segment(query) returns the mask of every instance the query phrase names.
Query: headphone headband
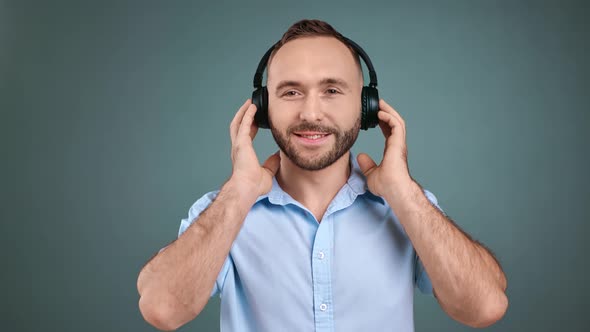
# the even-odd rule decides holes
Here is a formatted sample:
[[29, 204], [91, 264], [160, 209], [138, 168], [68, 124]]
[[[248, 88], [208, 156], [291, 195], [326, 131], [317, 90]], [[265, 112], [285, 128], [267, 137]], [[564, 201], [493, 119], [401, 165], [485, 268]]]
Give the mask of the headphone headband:
[[[353, 41], [345, 37], [343, 37], [347, 42], [358, 54], [362, 58], [366, 65], [369, 71], [369, 75], [370, 79], [369, 87], [376, 88], [377, 86], [377, 76], [371, 61], [369, 57], [361, 47]], [[270, 47], [259, 62], [253, 81], [253, 85], [255, 89], [262, 87], [262, 81], [264, 70], [266, 67], [269, 58], [272, 52], [279, 42], [277, 42]]]

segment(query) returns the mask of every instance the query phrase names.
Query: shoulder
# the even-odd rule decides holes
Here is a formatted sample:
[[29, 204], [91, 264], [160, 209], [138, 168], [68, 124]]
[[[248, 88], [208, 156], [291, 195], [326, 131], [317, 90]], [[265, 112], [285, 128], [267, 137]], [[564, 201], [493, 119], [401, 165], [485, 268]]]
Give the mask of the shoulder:
[[214, 201], [218, 194], [220, 190], [215, 190], [206, 193], [198, 199], [193, 203], [189, 210], [189, 219], [192, 214], [195, 218], [197, 216], [204, 210]]
[[[429, 190], [421, 187], [423, 193], [430, 203], [444, 214], [445, 213], [444, 211], [441, 207], [435, 194]], [[379, 196], [376, 196], [369, 192], [370, 196], [376, 197], [373, 199], [375, 200], [379, 199], [381, 200], [391, 209], [383, 197]]]
[[187, 218], [181, 218], [181, 223], [179, 229], [178, 236], [184, 233], [188, 228], [210, 204], [214, 201], [220, 191], [218, 190], [208, 192], [202, 196], [193, 203], [189, 209]]

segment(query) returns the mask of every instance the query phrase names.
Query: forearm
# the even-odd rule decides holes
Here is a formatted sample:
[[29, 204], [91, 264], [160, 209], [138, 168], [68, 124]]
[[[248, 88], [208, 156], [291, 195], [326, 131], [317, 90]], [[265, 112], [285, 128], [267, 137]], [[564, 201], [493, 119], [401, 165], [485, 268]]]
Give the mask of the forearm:
[[256, 198], [250, 193], [242, 192], [230, 180], [221, 189], [217, 197], [211, 204], [187, 230], [174, 242], [150, 261], [142, 270], [138, 279], [138, 290], [141, 296], [140, 307], [144, 317], [149, 316], [154, 322], [149, 322], [161, 329], [174, 329], [196, 317], [208, 301], [212, 289], [223, 264], [248, 212]]
[[464, 233], [449, 219], [431, 204], [417, 183], [412, 182], [395, 196], [385, 197], [399, 219], [418, 254], [430, 278], [438, 300], [445, 311], [453, 318], [467, 325], [479, 327], [489, 325], [503, 315], [507, 305], [507, 299], [504, 292], [506, 288], [506, 279], [500, 267], [492, 256], [487, 250]]

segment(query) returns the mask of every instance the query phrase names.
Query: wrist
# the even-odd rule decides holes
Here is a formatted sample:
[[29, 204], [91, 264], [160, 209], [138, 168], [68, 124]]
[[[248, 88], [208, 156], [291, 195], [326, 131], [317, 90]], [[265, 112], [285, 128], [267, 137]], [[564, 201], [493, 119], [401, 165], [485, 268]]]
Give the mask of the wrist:
[[221, 187], [220, 194], [222, 193], [226, 195], [234, 197], [238, 203], [238, 207], [243, 208], [249, 210], [256, 201], [258, 197], [256, 190], [246, 183], [232, 177]]
[[392, 208], [399, 208], [402, 206], [407, 206], [411, 204], [416, 202], [416, 196], [422, 194], [422, 189], [420, 185], [411, 178], [406, 179], [408, 180], [398, 182], [394, 185], [388, 186], [389, 190], [383, 196], [388, 203]]

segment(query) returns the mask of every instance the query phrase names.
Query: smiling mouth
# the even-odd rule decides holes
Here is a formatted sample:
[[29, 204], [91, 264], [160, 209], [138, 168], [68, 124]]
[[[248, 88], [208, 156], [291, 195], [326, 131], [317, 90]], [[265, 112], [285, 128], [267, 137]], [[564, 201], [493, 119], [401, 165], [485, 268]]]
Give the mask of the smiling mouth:
[[300, 137], [307, 139], [314, 140], [322, 138], [327, 136], [331, 134], [330, 133], [314, 132], [294, 132], [293, 134]]
[[308, 139], [317, 139], [327, 136], [327, 134], [321, 135], [320, 134], [316, 135], [302, 135], [296, 134], [297, 136], [302, 137]]

